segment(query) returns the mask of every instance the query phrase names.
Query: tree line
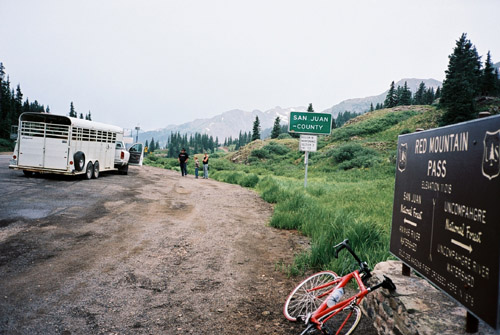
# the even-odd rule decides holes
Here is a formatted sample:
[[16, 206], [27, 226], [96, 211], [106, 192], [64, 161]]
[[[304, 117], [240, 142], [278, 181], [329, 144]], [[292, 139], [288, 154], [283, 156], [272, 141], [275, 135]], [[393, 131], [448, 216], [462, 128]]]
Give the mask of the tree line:
[[[6, 73], [2, 62], [0, 62], [0, 138], [5, 139], [9, 139], [12, 131], [13, 131], [12, 126], [17, 126], [20, 115], [25, 112], [46, 113], [50, 113], [50, 108], [47, 104], [47, 107], [35, 100], [31, 103], [27, 97], [25, 100], [19, 83], [15, 89], [11, 86], [10, 78]], [[78, 114], [75, 109], [73, 102], [71, 102], [68, 116], [88, 120], [92, 120], [91, 112], [90, 111], [84, 115], [83, 113]]]
[[[187, 134], [181, 135], [180, 132], [175, 133], [171, 133], [168, 140], [166, 147], [168, 149], [167, 153], [167, 157], [172, 158], [177, 157], [183, 147], [188, 153], [192, 152], [193, 153], [214, 152], [219, 146], [219, 142], [218, 137], [214, 138], [206, 134], [195, 133], [188, 136]], [[153, 138], [149, 145], [149, 152], [153, 151], [157, 148]], [[150, 148], [153, 147], [153, 150]]]
[[[70, 105], [70, 111], [68, 115], [70, 117], [78, 118], [78, 114], [75, 109], [74, 106], [73, 102], [71, 102]], [[81, 112], [79, 118], [91, 121], [92, 119], [90, 109], [89, 112], [84, 116]]]
[[18, 125], [19, 116], [24, 112], [31, 112], [48, 113], [50, 112], [50, 108], [40, 104], [36, 99], [31, 103], [27, 97], [25, 100], [19, 83], [14, 90], [11, 86], [9, 75], [6, 75], [5, 69], [2, 62], [0, 62], [0, 138], [5, 139], [9, 139], [13, 124], [14, 125]]
[[[415, 94], [412, 94], [411, 90], [408, 88], [407, 81], [403, 86], [399, 86], [395, 89], [395, 84], [393, 80], [390, 87], [383, 105], [383, 108], [390, 108], [398, 106], [419, 105], [429, 105], [433, 103], [436, 99], [440, 98], [441, 94], [441, 88], [439, 86], [435, 92], [433, 87], [427, 88], [424, 82], [421, 82]], [[374, 109], [381, 109], [382, 106], [378, 106]], [[373, 110], [373, 104], [370, 109]]]

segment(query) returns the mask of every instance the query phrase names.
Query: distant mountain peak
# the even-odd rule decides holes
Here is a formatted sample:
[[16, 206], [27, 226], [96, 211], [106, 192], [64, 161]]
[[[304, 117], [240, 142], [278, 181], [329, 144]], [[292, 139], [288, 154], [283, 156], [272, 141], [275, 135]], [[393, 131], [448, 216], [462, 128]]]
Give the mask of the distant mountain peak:
[[[192, 134], [197, 132], [210, 135], [222, 142], [228, 137], [237, 138], [240, 131], [244, 132], [248, 132], [252, 130], [255, 117], [258, 115], [262, 131], [272, 127], [277, 116], [280, 117], [281, 123], [284, 124], [288, 123], [290, 111], [306, 112], [308, 107], [302, 106], [284, 108], [277, 106], [264, 112], [256, 109], [251, 111], [246, 111], [239, 109], [235, 109], [227, 111], [213, 117], [204, 119], [199, 119], [179, 125], [169, 125], [164, 128], [139, 134], [140, 141], [144, 141], [154, 139], [163, 145], [165, 145], [171, 133]], [[387, 90], [379, 95], [362, 98], [357, 98], [345, 100], [323, 112], [330, 113], [335, 117], [341, 112], [347, 111], [356, 112], [365, 112], [370, 109], [370, 104], [383, 103], [387, 94]], [[427, 79], [407, 78], [397, 81], [396, 86], [404, 86], [405, 81], [412, 92], [415, 92], [422, 81], [428, 87], [438, 88], [442, 83], [433, 79]]]

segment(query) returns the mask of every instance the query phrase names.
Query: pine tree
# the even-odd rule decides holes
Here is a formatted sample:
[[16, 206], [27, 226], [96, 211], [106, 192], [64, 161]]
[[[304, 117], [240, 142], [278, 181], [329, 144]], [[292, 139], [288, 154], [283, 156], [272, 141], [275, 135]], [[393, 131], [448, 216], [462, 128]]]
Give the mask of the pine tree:
[[480, 58], [474, 45], [467, 38], [467, 36], [464, 32], [457, 42], [453, 52], [449, 57], [449, 62], [445, 80], [444, 80], [441, 92], [440, 106], [445, 109], [441, 122], [442, 125], [451, 124], [469, 120], [475, 117], [475, 105], [474, 100], [479, 92], [481, 73], [481, 67]]
[[69, 117], [73, 117], [76, 118], [78, 117], [77, 112], [76, 112], [72, 101], [70, 104], [70, 108]]
[[431, 87], [426, 90], [423, 97], [423, 103], [427, 105], [431, 105], [433, 102], [435, 98], [434, 88]]
[[[406, 80], [405, 83], [403, 87], [401, 88], [400, 93], [401, 91], [400, 96], [397, 104], [400, 105], [406, 106], [411, 105], [411, 102], [412, 94], [408, 87]], [[398, 89], [399, 91], [399, 86]]]
[[435, 92], [434, 100], [435, 99], [439, 99], [441, 96], [441, 88], [442, 87], [438, 86]]
[[314, 110], [312, 104], [313, 103], [310, 103], [307, 109], [307, 112], [314, 112]]
[[487, 56], [481, 78], [481, 95], [486, 96], [492, 96], [496, 95], [498, 87], [496, 87], [497, 83], [497, 79], [498, 77], [496, 73], [495, 74], [495, 69], [491, 61], [490, 51], [488, 51]]
[[149, 148], [149, 152], [154, 152], [155, 148], [155, 142], [153, 137], [150, 142]]
[[91, 121], [92, 121], [91, 113], [90, 109], [87, 115], [86, 113], [85, 119]]
[[260, 122], [258, 117], [257, 115], [253, 125], [253, 129], [252, 136], [251, 140], [254, 141], [258, 139], [260, 139]]
[[384, 107], [387, 108], [391, 108], [395, 106], [396, 106], [397, 100], [397, 96], [396, 92], [395, 85], [394, 81], [392, 81], [389, 91], [384, 102]]
[[373, 112], [374, 110], [374, 108], [373, 103], [370, 103], [370, 110], [368, 111]]
[[79, 118], [82, 119], [84, 119], [84, 117], [83, 113], [80, 113], [80, 114]]
[[279, 116], [275, 119], [271, 134], [271, 139], [277, 139], [281, 132], [280, 120], [280, 117]]
[[332, 115], [332, 121], [331, 128], [332, 130], [337, 128], [336, 121], [334, 117]]
[[426, 88], [425, 83], [423, 82], [421, 82], [414, 96], [413, 103], [415, 105], [423, 105], [423, 99]]

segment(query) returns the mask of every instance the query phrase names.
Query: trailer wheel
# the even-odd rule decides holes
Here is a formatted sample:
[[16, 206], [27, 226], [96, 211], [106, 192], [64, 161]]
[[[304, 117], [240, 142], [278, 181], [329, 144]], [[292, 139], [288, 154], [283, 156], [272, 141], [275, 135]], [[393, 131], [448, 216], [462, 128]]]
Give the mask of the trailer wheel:
[[74, 159], [75, 169], [78, 171], [83, 171], [85, 166], [85, 156], [83, 152], [79, 151], [74, 154]]
[[87, 164], [86, 173], [84, 175], [85, 179], [90, 180], [92, 177], [94, 173], [93, 165], [92, 162], [89, 161]]
[[92, 177], [93, 179], [97, 179], [99, 176], [99, 163], [100, 162], [96, 161], [94, 163], [93, 169], [93, 173]]
[[23, 171], [24, 176], [28, 177], [32, 177], [34, 173], [32, 171], [24, 170]]

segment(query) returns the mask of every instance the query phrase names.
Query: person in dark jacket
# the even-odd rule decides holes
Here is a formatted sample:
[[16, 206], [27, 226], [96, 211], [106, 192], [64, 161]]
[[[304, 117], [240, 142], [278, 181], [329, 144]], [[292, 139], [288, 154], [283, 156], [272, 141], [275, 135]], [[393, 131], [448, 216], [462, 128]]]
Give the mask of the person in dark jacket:
[[184, 148], [182, 148], [181, 152], [179, 155], [178, 160], [180, 164], [180, 167], [182, 176], [186, 176], [187, 174], [187, 163], [189, 159], [189, 157]]

